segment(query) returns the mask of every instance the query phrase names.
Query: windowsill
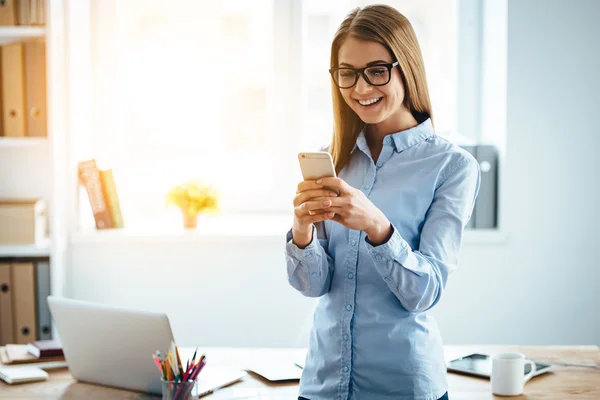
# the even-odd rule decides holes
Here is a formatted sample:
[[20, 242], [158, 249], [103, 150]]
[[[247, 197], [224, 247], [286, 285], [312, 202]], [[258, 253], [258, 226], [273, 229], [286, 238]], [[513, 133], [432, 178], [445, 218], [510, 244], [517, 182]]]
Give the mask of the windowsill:
[[[198, 220], [198, 226], [194, 229], [184, 229], [180, 220], [176, 219], [135, 224], [135, 227], [118, 229], [98, 230], [93, 229], [83, 230], [72, 235], [71, 242], [75, 244], [104, 243], [188, 243], [236, 238], [266, 239], [275, 238], [282, 240], [291, 226], [293, 216], [286, 214], [281, 215], [207, 216], [201, 216]], [[476, 244], [504, 244], [508, 242], [508, 235], [500, 230], [491, 229], [487, 230], [466, 230], [463, 237], [463, 244], [467, 245]]]
[[145, 222], [141, 221], [130, 223], [131, 227], [116, 229], [97, 230], [92, 227], [73, 234], [71, 238], [71, 243], [140, 242], [158, 242], [162, 243], [177, 242], [194, 242], [237, 237], [264, 238], [274, 237], [283, 238], [292, 225], [292, 216], [287, 214], [277, 214], [275, 215], [230, 215], [208, 216], [201, 215], [198, 219], [197, 227], [192, 229], [185, 229], [179, 215], [171, 215]]

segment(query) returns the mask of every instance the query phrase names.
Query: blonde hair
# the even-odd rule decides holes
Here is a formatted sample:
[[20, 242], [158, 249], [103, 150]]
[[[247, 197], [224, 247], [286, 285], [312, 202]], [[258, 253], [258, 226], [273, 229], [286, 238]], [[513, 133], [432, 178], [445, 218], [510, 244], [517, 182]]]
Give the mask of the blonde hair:
[[[415, 33], [408, 19], [395, 9], [385, 5], [371, 5], [363, 8], [356, 8], [347, 16], [338, 29], [332, 42], [330, 64], [331, 68], [337, 67], [339, 62], [338, 57], [340, 48], [345, 39], [350, 36], [360, 40], [377, 42], [383, 45], [398, 62], [405, 93], [404, 106], [412, 113], [416, 120], [420, 123], [432, 117], [431, 107], [422, 55]], [[330, 148], [337, 174], [348, 164], [352, 149], [360, 132], [366, 126], [359, 117], [346, 103], [342, 96], [338, 87], [332, 82], [332, 92], [334, 123], [334, 132]]]

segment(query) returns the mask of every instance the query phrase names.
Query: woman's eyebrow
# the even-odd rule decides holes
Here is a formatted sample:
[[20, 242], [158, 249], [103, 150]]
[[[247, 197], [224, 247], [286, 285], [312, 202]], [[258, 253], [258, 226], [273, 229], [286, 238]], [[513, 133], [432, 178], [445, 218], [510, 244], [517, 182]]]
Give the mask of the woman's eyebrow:
[[[377, 64], [386, 64], [391, 63], [390, 61], [380, 60], [374, 60], [376, 61], [372, 61], [366, 64], [366, 66], [369, 66]], [[344, 66], [353, 68], [354, 66], [353, 65], [348, 63], [343, 62], [338, 65], [343, 66]]]

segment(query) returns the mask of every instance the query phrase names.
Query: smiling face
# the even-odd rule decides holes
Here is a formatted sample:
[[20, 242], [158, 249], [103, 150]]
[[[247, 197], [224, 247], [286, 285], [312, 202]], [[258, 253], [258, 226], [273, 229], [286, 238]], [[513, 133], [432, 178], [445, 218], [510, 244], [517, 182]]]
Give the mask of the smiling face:
[[[367, 124], [383, 126], [388, 126], [392, 127], [396, 125], [403, 119], [413, 117], [403, 104], [405, 96], [404, 88], [398, 66], [391, 69], [390, 81], [385, 86], [373, 86], [366, 82], [361, 74], [354, 87], [346, 89], [339, 89], [342, 96], [351, 109]], [[382, 44], [372, 41], [359, 40], [352, 36], [348, 36], [343, 42], [338, 53], [339, 67], [363, 68], [377, 63], [391, 63], [395, 61], [390, 53]]]

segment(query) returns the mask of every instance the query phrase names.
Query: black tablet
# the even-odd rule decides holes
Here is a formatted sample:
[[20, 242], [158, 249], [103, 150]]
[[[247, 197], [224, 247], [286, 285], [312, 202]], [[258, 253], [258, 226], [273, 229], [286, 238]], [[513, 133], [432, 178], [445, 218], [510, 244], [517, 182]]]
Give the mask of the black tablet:
[[[490, 378], [492, 367], [492, 362], [490, 354], [474, 353], [449, 361], [447, 365], [447, 370], [451, 372], [461, 373], [479, 377]], [[533, 376], [536, 376], [550, 371], [552, 366], [549, 364], [536, 363], [536, 371]], [[524, 371], [524, 375], [529, 373], [531, 368], [529, 365], [525, 365]]]

